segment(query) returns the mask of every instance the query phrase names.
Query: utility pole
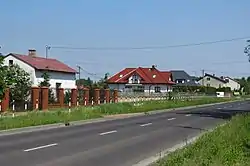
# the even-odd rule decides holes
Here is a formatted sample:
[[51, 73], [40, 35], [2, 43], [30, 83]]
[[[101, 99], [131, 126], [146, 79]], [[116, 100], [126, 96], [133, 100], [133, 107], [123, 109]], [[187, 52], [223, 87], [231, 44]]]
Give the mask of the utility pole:
[[50, 46], [46, 45], [45, 48], [46, 60], [48, 57], [49, 50], [52, 48]]
[[81, 72], [81, 68], [78, 64], [77, 66], [78, 70], [78, 86], [80, 86]]
[[245, 55], [246, 53], [249, 58], [248, 61], [250, 62], [250, 40], [247, 40], [247, 43], [249, 43], [245, 48], [244, 51]]
[[204, 79], [205, 71], [206, 70], [202, 69], [202, 86], [204, 86]]

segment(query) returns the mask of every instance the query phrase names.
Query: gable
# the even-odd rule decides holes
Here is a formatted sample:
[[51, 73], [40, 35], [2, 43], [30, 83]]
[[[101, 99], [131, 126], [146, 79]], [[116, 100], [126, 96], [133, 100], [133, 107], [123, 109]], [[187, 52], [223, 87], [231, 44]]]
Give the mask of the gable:
[[16, 64], [18, 65], [23, 69], [29, 73], [32, 71], [35, 71], [35, 69], [30, 65], [22, 61], [15, 57], [10, 55], [11, 56], [5, 56], [4, 59], [4, 64], [5, 66], [9, 66], [9, 61], [11, 61], [14, 63], [12, 64]]
[[139, 67], [137, 68], [127, 68], [116, 74], [108, 79], [108, 83], [128, 83], [129, 77], [130, 79], [133, 75], [137, 75], [141, 78], [140, 83], [147, 84], [173, 84], [172, 79], [168, 79], [172, 77], [171, 73], [168, 72], [168, 75], [163, 75], [162, 72], [161, 72], [155, 68], [145, 68]]
[[32, 57], [25, 55], [10, 53], [4, 58], [6, 58], [10, 56], [14, 57], [19, 60], [27, 64], [37, 70], [41, 70], [54, 71], [58, 72], [75, 73], [73, 74], [77, 73], [76, 70], [75, 70], [71, 68], [67, 65], [55, 59], [50, 59], [39, 57]]

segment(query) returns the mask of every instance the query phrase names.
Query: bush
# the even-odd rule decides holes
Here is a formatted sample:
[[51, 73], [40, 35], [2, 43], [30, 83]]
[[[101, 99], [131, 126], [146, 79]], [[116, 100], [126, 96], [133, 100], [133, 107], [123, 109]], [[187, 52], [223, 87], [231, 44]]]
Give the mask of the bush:
[[244, 115], [234, 117], [227, 125], [221, 127], [210, 133], [203, 135], [196, 143], [185, 148], [172, 153], [165, 159], [158, 161], [157, 166], [209, 166], [209, 165], [214, 166], [245, 166], [249, 165], [250, 161], [250, 114]]

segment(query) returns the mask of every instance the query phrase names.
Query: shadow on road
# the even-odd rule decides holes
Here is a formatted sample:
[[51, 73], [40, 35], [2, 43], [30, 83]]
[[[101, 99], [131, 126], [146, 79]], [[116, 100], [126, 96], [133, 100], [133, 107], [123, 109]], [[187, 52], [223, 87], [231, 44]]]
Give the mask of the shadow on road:
[[229, 109], [212, 109], [214, 110], [198, 111], [191, 111], [176, 113], [177, 114], [187, 114], [196, 115], [202, 117], [221, 118], [219, 119], [230, 119], [234, 116], [240, 114], [245, 114], [250, 113], [250, 110], [245, 110]]

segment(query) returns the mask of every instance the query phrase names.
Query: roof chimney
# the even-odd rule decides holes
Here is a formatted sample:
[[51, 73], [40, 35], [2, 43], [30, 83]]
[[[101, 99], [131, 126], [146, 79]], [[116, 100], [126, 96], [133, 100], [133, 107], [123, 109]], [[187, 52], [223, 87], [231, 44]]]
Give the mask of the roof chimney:
[[34, 49], [29, 49], [28, 52], [28, 56], [32, 57], [36, 57], [36, 50]]
[[151, 69], [155, 69], [157, 66], [156, 65], [152, 65]]

